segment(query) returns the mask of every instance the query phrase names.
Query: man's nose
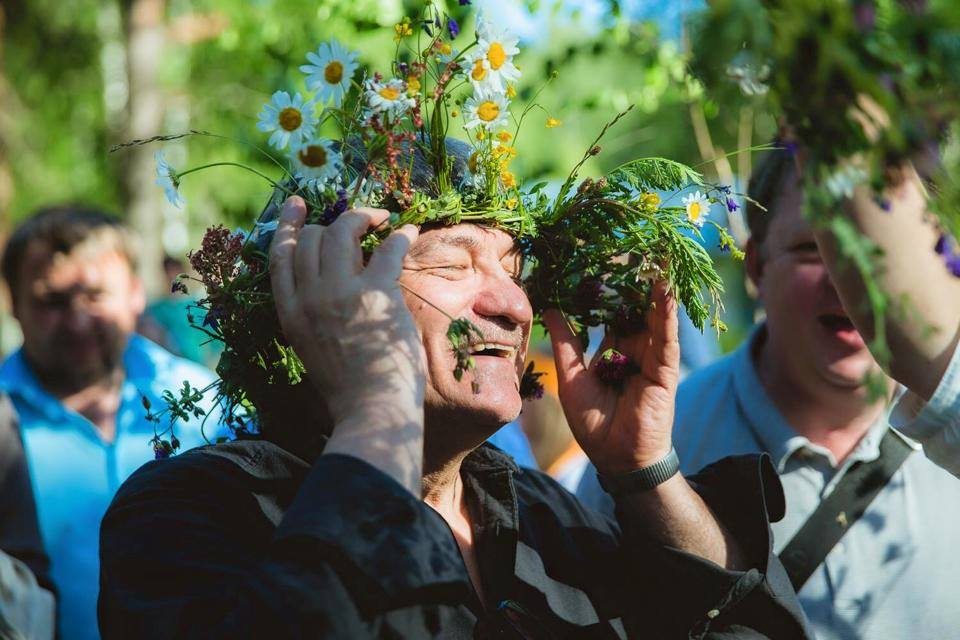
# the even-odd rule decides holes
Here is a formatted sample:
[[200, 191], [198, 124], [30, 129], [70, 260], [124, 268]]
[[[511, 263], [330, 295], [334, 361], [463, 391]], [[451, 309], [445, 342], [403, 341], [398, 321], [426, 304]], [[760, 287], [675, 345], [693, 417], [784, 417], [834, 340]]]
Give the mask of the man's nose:
[[490, 319], [499, 319], [501, 324], [508, 324], [510, 329], [519, 326], [529, 325], [532, 321], [533, 314], [529, 299], [521, 287], [507, 275], [501, 276], [490, 276], [485, 278], [484, 287], [474, 301], [473, 311], [480, 316]]
[[78, 333], [87, 331], [94, 325], [94, 317], [87, 304], [75, 298], [66, 310], [64, 321], [69, 330]]

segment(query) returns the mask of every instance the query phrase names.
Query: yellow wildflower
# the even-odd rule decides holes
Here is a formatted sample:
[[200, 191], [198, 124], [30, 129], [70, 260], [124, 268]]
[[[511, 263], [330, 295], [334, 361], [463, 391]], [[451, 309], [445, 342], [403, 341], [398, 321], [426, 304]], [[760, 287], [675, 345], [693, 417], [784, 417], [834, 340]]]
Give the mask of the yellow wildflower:
[[559, 126], [563, 123], [559, 119], [552, 117], [548, 117], [546, 121], [546, 128], [554, 128]]
[[409, 18], [404, 18], [403, 21], [394, 25], [395, 34], [394, 39], [397, 43], [405, 37], [411, 36], [414, 33], [410, 24]]
[[407, 81], [408, 93], [413, 94], [417, 93], [421, 88], [421, 84], [419, 80], [416, 76], [410, 75], [412, 76], [408, 76]]
[[509, 161], [516, 157], [517, 153], [514, 147], [504, 144], [494, 147], [493, 152], [493, 156], [496, 158], [505, 158]]
[[500, 179], [502, 183], [504, 188], [508, 189], [515, 188], [517, 184], [514, 174], [508, 171], [503, 171], [500, 175]]
[[500, 131], [496, 136], [499, 141], [505, 144], [509, 142], [512, 138], [512, 134], [507, 131]]
[[482, 141], [486, 138], [484, 130], [480, 128], [475, 135], [477, 141]]
[[643, 192], [640, 197], [640, 201], [641, 205], [645, 208], [654, 208], [661, 204], [661, 200], [658, 194], [654, 192]]
[[450, 112], [450, 116], [455, 118], [459, 116], [459, 111], [455, 109]]
[[510, 198], [505, 201], [504, 205], [506, 209], [510, 210], [514, 210], [517, 206], [518, 202], [517, 198]]
[[516, 97], [517, 93], [516, 90], [513, 85], [508, 85], [506, 89], [506, 96], [511, 99], [515, 97]]

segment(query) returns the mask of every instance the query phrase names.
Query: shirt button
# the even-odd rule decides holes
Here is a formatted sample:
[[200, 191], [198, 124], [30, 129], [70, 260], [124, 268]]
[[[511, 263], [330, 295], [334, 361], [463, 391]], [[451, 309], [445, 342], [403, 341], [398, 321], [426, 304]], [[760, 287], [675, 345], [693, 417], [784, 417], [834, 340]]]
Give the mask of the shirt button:
[[709, 619], [714, 619], [720, 615], [720, 611], [717, 609], [711, 609], [706, 614]]

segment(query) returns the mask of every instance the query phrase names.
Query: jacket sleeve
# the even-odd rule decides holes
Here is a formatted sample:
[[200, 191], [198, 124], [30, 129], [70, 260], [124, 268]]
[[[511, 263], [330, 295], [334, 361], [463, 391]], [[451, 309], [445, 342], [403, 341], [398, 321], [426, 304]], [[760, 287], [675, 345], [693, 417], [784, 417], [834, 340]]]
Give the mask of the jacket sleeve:
[[12, 403], [6, 395], [0, 395], [0, 550], [21, 561], [30, 568], [40, 585], [49, 590], [53, 589], [49, 574], [49, 561], [43, 547], [28, 467], [20, 434], [17, 415]]
[[[173, 459], [144, 467], [121, 490], [104, 519], [101, 531], [101, 588], [98, 614], [103, 638], [368, 638], [392, 632], [398, 637], [430, 637], [423, 625], [439, 623], [455, 609], [444, 605], [469, 586], [456, 545], [439, 516], [386, 475], [354, 457], [328, 454], [319, 458], [275, 527], [268, 519], [270, 507], [261, 508], [257, 491], [230, 485], [241, 480], [232, 463]], [[160, 465], [167, 462], [186, 467], [174, 473]], [[258, 478], [267, 494], [271, 479]]]
[[717, 517], [728, 529], [747, 555], [749, 571], [731, 571], [703, 558], [652, 541], [624, 526], [622, 544], [636, 577], [637, 591], [631, 595], [653, 605], [647, 609], [663, 613], [638, 622], [638, 626], [653, 637], [716, 640], [738, 638], [785, 640], [813, 638], [785, 571], [773, 551], [773, 536], [768, 523], [784, 517], [784, 499], [781, 485], [768, 456], [763, 453], [724, 458], [688, 479]]

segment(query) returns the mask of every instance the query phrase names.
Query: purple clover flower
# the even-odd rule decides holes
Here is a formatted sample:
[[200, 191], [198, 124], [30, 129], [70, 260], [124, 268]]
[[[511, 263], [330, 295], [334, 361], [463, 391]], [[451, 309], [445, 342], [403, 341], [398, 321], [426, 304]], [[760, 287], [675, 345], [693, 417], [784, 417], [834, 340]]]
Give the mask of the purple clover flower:
[[460, 32], [460, 28], [457, 22], [453, 18], [449, 18], [447, 23], [447, 27], [451, 38], [457, 38]]
[[601, 381], [608, 385], [616, 387], [622, 385], [627, 376], [633, 372], [634, 366], [630, 359], [625, 355], [614, 349], [608, 349], [601, 354], [599, 361], [595, 366], [595, 370], [596, 374]]

